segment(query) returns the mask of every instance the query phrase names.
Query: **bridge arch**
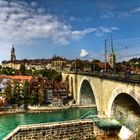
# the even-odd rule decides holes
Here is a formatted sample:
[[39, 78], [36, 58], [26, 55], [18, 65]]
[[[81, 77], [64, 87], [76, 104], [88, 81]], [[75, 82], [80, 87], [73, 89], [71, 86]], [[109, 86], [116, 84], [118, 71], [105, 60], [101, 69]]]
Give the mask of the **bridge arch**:
[[74, 81], [73, 77], [70, 77], [70, 84], [71, 90], [70, 88], [71, 93], [72, 98], [74, 95]]
[[139, 106], [140, 108], [140, 97], [138, 96], [140, 93], [139, 94], [137, 93], [132, 89], [130, 89], [126, 87], [125, 88], [123, 87], [117, 87], [119, 88], [115, 88], [112, 93], [108, 102], [108, 106], [106, 114], [108, 117], [111, 117], [111, 112], [113, 104], [113, 103], [117, 97], [123, 94], [129, 95]]
[[81, 105], [96, 104], [95, 97], [94, 98], [94, 93], [89, 82], [86, 80], [84, 80], [81, 85], [80, 94], [80, 105]]
[[87, 90], [89, 90], [89, 92], [92, 92], [92, 96], [91, 94], [86, 95], [90, 98], [92, 98], [92, 99], [88, 101], [92, 103], [90, 104], [95, 104], [97, 108], [98, 111], [99, 101], [99, 100], [96, 93], [96, 89], [95, 89], [94, 85], [90, 79], [91, 78], [85, 77], [81, 79], [78, 88], [79, 86], [78, 91], [78, 103], [80, 104], [81, 103], [81, 99], [83, 86], [88, 86], [86, 87], [90, 89], [84, 89], [88, 92]]
[[65, 81], [68, 82], [69, 82], [69, 76], [68, 75], [65, 77]]

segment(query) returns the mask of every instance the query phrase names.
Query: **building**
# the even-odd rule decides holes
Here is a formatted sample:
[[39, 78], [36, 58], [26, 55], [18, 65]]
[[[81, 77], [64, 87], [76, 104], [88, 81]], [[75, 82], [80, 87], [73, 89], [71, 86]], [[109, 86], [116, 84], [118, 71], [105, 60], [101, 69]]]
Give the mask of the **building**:
[[19, 70], [21, 65], [22, 64], [16, 63], [16, 60], [13, 64], [13, 61], [11, 64], [11, 61], [3, 61], [2, 64], [2, 68], [8, 68], [6, 67], [11, 68], [17, 70]]
[[91, 72], [91, 66], [84, 66], [83, 68], [83, 72]]
[[21, 64], [16, 62], [16, 58], [14, 45], [12, 45], [10, 56], [11, 60], [10, 58], [10, 61], [2, 61], [2, 68], [7, 68], [5, 67], [16, 69], [14, 70], [19, 70], [21, 65]]
[[47, 103], [51, 103], [53, 106], [61, 106], [67, 102], [67, 99], [69, 94], [68, 85], [66, 83], [62, 83], [51, 80], [47, 80], [46, 83], [46, 101]]
[[66, 63], [67, 64], [63, 67], [63, 71], [68, 72], [70, 72], [72, 67], [72, 64]]
[[115, 71], [116, 67], [116, 56], [114, 52], [113, 46], [113, 42], [111, 37], [111, 49], [109, 57], [109, 64], [112, 70]]
[[55, 57], [52, 58], [51, 65], [51, 69], [53, 69], [57, 71], [58, 72], [62, 72], [63, 68], [66, 66], [67, 60], [63, 58], [55, 56]]
[[24, 67], [28, 70], [30, 69], [33, 70], [40, 70], [47, 69], [51, 69], [51, 64], [50, 60], [46, 59], [38, 59], [30, 60], [25, 59], [21, 60], [16, 60], [13, 62], [10, 61], [12, 60], [8, 61], [2, 61], [2, 68], [6, 68], [7, 67], [12, 68], [16, 70], [19, 70], [21, 65], [22, 64], [26, 66]]
[[7, 86], [7, 83], [10, 82], [10, 84], [13, 88], [15, 85], [14, 86], [16, 80], [18, 82], [20, 87], [22, 88], [24, 83], [26, 82], [24, 81], [28, 81], [28, 82], [30, 86], [30, 92], [31, 94], [33, 90], [35, 90], [37, 84], [39, 84], [35, 81], [37, 81], [36, 78], [35, 78], [31, 76], [10, 76], [0, 75], [0, 88], [1, 92], [3, 92], [4, 93]]
[[0, 80], [0, 93], [3, 94], [5, 93], [5, 90], [7, 86], [7, 84], [10, 79], [5, 77], [1, 77]]
[[[104, 62], [96, 62], [96, 68], [94, 68], [98, 70], [96, 71], [103, 71], [101, 72], [105, 71], [105, 67], [106, 67], [107, 71], [111, 69], [110, 65], [109, 64], [109, 63], [104, 64], [106, 63]], [[107, 66], [105, 66], [105, 65], [106, 65]], [[98, 68], [97, 69], [97, 67], [98, 67]]]
[[15, 62], [16, 58], [14, 45], [12, 45], [11, 52], [11, 63]]

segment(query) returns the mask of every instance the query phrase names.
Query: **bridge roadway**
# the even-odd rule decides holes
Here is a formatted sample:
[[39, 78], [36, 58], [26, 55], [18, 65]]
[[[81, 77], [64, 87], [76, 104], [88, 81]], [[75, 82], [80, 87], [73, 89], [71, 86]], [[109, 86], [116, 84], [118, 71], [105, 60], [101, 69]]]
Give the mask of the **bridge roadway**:
[[64, 81], [68, 81], [69, 85], [69, 89], [77, 105], [80, 105], [81, 97], [81, 87], [83, 86], [83, 82], [86, 81], [89, 83], [93, 92], [95, 99], [96, 107], [97, 105], [98, 114], [103, 114], [110, 118], [111, 114], [112, 105], [117, 96], [124, 93], [131, 96], [137, 103], [139, 106], [140, 108], [140, 75], [132, 74], [131, 75], [127, 74], [123, 74], [97, 73], [73, 72], [69, 73], [63, 72], [62, 75]]

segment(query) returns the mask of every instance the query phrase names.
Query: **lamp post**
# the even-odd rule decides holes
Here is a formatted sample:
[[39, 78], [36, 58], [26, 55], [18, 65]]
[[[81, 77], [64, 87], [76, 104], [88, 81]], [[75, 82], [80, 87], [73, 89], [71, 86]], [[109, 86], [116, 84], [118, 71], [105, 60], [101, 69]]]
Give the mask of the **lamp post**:
[[105, 73], [107, 70], [107, 51], [106, 40], [105, 41]]
[[75, 60], [75, 74], [77, 71], [77, 65], [76, 67], [77, 57]]
[[93, 63], [93, 69], [95, 73], [95, 65], [96, 63], [94, 58]]

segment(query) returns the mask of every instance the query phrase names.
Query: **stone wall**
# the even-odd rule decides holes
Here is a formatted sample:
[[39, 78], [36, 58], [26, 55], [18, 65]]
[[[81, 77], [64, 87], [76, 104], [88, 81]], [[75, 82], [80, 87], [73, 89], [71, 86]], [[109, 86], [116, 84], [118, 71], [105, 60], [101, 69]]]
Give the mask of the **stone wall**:
[[82, 120], [68, 121], [56, 123], [39, 124], [33, 125], [23, 125], [18, 127], [5, 138], [3, 139], [6, 140], [28, 140], [39, 140], [37, 139], [44, 140], [88, 140], [92, 140], [94, 139], [94, 135], [93, 124], [92, 120], [88, 119], [84, 120]]

